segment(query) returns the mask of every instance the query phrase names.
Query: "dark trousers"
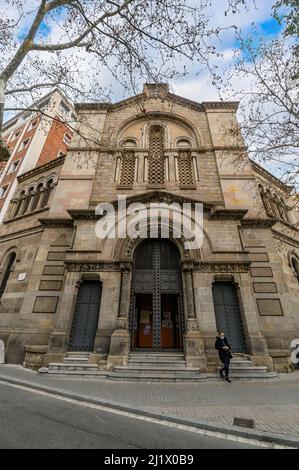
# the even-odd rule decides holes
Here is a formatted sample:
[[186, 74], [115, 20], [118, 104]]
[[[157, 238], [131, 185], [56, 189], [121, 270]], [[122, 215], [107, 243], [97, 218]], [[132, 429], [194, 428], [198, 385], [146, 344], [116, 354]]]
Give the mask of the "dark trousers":
[[225, 359], [223, 363], [223, 367], [222, 365], [221, 372], [225, 371], [223, 372], [225, 372], [225, 377], [228, 377], [229, 376], [229, 372], [230, 358], [229, 357], [225, 358]]

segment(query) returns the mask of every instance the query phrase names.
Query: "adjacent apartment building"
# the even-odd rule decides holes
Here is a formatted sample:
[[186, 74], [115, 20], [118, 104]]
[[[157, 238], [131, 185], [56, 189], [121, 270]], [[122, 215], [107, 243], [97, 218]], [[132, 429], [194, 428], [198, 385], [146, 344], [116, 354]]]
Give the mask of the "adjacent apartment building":
[[17, 185], [17, 177], [20, 175], [66, 154], [67, 148], [71, 141], [73, 133], [73, 129], [76, 123], [77, 115], [73, 106], [59, 90], [56, 89], [38, 101], [34, 103], [27, 109], [18, 114], [5, 123], [3, 131], [3, 139], [10, 152], [10, 159], [6, 162], [2, 162], [0, 168], [0, 223], [2, 222]]

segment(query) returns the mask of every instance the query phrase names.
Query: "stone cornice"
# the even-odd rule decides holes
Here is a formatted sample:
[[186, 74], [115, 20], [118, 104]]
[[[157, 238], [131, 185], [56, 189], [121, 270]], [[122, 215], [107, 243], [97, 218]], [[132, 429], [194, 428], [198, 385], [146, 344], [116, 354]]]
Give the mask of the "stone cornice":
[[[200, 204], [201, 202], [204, 206], [204, 210], [209, 211], [214, 206], [212, 205], [189, 197], [185, 197], [164, 191], [151, 191], [149, 192], [130, 196], [126, 198], [126, 202], [127, 206], [132, 203], [136, 203], [136, 202], [145, 204], [153, 202], [154, 203], [169, 203], [167, 204], [177, 203], [181, 204], [186, 203], [190, 203], [192, 206], [196, 203]], [[98, 220], [101, 216], [95, 214], [95, 209], [88, 208], [86, 209], [71, 209], [67, 210], [73, 220]], [[101, 202], [106, 203], [110, 203], [117, 208], [118, 200]]]
[[83, 103], [77, 103], [75, 104], [75, 108], [78, 112], [88, 110], [107, 110], [111, 108], [111, 103], [107, 102], [89, 102], [91, 103], [85, 102], [81, 102]]
[[122, 261], [105, 261], [105, 260], [97, 262], [92, 263], [85, 260], [67, 261], [67, 259], [64, 263], [67, 271], [78, 272], [87, 272], [110, 271], [122, 271]]
[[17, 239], [15, 238], [23, 238], [24, 236], [31, 235], [33, 234], [42, 232], [42, 228], [40, 225], [32, 227], [28, 228], [27, 228], [23, 230], [19, 230], [15, 232], [12, 232], [8, 234], [3, 234], [5, 235], [0, 234], [0, 238], [1, 242]]
[[38, 219], [38, 220], [43, 227], [52, 228], [61, 227], [72, 228], [73, 226], [73, 220], [69, 218], [59, 218], [50, 217], [46, 218], [42, 218]]
[[276, 222], [276, 221], [270, 218], [246, 218], [241, 221], [242, 226], [248, 227], [263, 228], [271, 228]]
[[212, 209], [211, 212], [210, 219], [213, 220], [241, 220], [245, 216], [248, 211], [248, 209]]
[[291, 244], [297, 247], [299, 247], [299, 241], [287, 235], [277, 231], [273, 229], [272, 228], [272, 232], [275, 237], [281, 240]]
[[31, 217], [36, 216], [36, 215], [49, 210], [49, 206], [47, 206], [42, 208], [34, 210], [34, 211], [26, 213], [23, 214], [18, 216], [6, 219], [2, 222], [5, 224], [10, 224], [16, 222], [16, 223], [20, 220]]
[[65, 159], [65, 155], [60, 157], [55, 159], [55, 160], [45, 163], [45, 164], [28, 171], [27, 172], [22, 174], [17, 177], [18, 182], [21, 182], [26, 180], [27, 179], [45, 172], [51, 170], [51, 169], [56, 167], [62, 165]]
[[232, 109], [236, 112], [239, 106], [239, 101], [227, 102], [215, 101], [217, 102], [212, 101], [210, 102], [203, 102], [201, 103], [205, 110], [210, 109]]
[[221, 146], [214, 146], [213, 149], [215, 151], [239, 151], [246, 152], [248, 148], [247, 146], [239, 145], [230, 146], [228, 145], [223, 145]]
[[97, 220], [101, 217], [100, 216], [95, 214], [95, 209], [68, 209], [67, 211], [73, 220]]
[[[202, 103], [193, 101], [175, 94], [167, 92], [169, 93], [163, 93], [163, 100], [168, 99], [168, 100], [199, 111], [204, 112], [208, 109], [225, 110], [230, 110], [237, 111], [239, 104], [238, 102], [202, 102]], [[120, 109], [129, 105], [133, 103], [143, 102], [149, 100], [156, 99], [156, 97], [146, 94], [144, 92], [128, 98], [124, 100], [114, 103], [105, 102], [93, 103], [76, 103], [75, 107], [77, 111], [93, 110], [95, 111], [99, 110], [103, 110], [114, 111]], [[144, 114], [146, 117], [146, 110]]]
[[186, 262], [182, 262], [182, 268], [185, 272], [190, 270], [204, 272], [225, 273], [248, 272], [250, 267], [251, 261], [214, 261], [216, 262], [210, 261], [197, 261]]
[[254, 171], [255, 171], [269, 180], [270, 179], [274, 184], [278, 186], [283, 190], [289, 193], [294, 189], [292, 186], [289, 186], [284, 183], [264, 168], [251, 159], [249, 159], [252, 167]]

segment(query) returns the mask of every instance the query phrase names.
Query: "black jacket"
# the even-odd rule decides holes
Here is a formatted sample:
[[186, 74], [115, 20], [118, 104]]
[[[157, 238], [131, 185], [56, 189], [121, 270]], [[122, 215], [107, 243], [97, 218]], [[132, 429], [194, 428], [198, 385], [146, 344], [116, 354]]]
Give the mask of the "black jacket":
[[[215, 347], [218, 351], [221, 362], [223, 362], [228, 359], [226, 358], [231, 358], [231, 347], [226, 337], [225, 336], [223, 340], [218, 336], [217, 338], [216, 336]], [[223, 349], [224, 346], [228, 346], [230, 348], [228, 349]]]

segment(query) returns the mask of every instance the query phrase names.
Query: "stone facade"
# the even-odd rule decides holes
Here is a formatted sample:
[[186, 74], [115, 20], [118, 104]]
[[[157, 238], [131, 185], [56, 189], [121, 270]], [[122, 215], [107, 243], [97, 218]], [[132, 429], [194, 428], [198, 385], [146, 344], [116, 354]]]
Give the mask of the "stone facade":
[[[69, 347], [80, 288], [84, 282], [97, 282], [102, 291], [99, 315], [91, 360], [108, 366], [126, 365], [131, 346], [132, 277], [134, 273], [134, 253], [141, 240], [128, 238], [97, 238], [95, 229], [100, 216], [94, 212], [99, 203], [113, 203], [117, 212], [118, 196], [126, 195], [128, 203], [143, 203], [147, 208], [152, 203], [190, 203], [194, 218], [195, 202], [202, 202], [204, 208], [203, 243], [200, 249], [185, 249], [184, 240], [172, 239], [181, 255], [183, 347], [187, 365], [200, 367], [202, 371], [214, 369], [217, 359], [214, 343], [217, 327], [212, 286], [218, 282], [231, 283], [234, 287], [238, 301], [247, 350], [255, 364], [282, 371], [290, 370], [290, 341], [299, 337], [299, 261], [298, 214], [292, 207], [291, 189], [249, 159], [240, 134], [232, 140], [230, 128], [238, 128], [236, 117], [237, 103], [196, 103], [169, 93], [166, 85], [145, 85], [143, 93], [117, 104], [77, 104], [80, 132], [74, 139], [66, 157], [26, 173], [19, 178], [16, 199], [24, 187], [51, 180], [51, 191], [46, 205], [37, 205], [33, 211], [19, 217], [7, 216], [0, 230], [0, 264], [2, 284], [7, 271], [9, 259], [14, 260], [2, 295], [0, 309], [0, 336], [6, 343], [6, 362], [23, 363], [28, 367], [62, 360]], [[270, 212], [260, 187], [269, 188], [284, 202], [284, 206]], [[127, 222], [132, 221], [133, 215], [128, 215]]]

